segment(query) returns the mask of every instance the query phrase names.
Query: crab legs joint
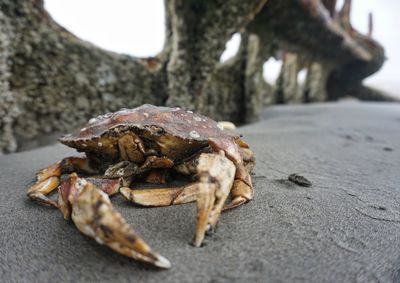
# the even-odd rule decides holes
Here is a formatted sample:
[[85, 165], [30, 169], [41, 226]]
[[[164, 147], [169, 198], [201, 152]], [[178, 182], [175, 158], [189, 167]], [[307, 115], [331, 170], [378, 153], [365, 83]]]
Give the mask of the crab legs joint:
[[53, 164], [39, 171], [36, 176], [36, 183], [29, 188], [27, 193], [28, 197], [41, 203], [47, 205], [58, 207], [57, 203], [47, 197], [47, 195], [57, 188], [60, 183], [60, 179], [61, 175], [67, 173], [71, 173], [75, 171], [90, 173], [94, 173], [96, 170], [91, 169], [88, 163], [88, 159], [83, 157], [68, 157], [63, 159], [59, 162]]

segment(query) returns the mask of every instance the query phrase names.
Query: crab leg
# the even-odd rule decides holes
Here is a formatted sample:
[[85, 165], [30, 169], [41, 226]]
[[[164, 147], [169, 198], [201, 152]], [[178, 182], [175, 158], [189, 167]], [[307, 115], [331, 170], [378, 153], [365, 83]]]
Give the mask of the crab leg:
[[255, 165], [255, 161], [254, 154], [249, 148], [239, 148], [240, 153], [243, 159], [246, 170], [250, 173], [253, 169]]
[[118, 140], [118, 145], [120, 154], [123, 160], [136, 162], [137, 163], [141, 163], [145, 161], [145, 157], [148, 156], [156, 154], [156, 153], [153, 149], [146, 150], [144, 146], [143, 141], [136, 135], [132, 133], [125, 135]]
[[251, 179], [250, 172], [253, 168], [255, 163], [254, 156], [246, 143], [240, 139], [235, 141], [233, 144], [230, 140], [225, 139], [221, 139], [209, 138], [209, 144], [213, 149], [215, 151], [224, 151], [228, 159], [232, 161], [235, 164], [236, 168], [235, 180], [231, 192], [231, 201], [223, 207], [223, 211], [237, 207], [249, 201], [253, 198], [253, 188]]
[[182, 187], [157, 189], [133, 190], [125, 187], [119, 190], [126, 198], [134, 203], [147, 206], [167, 206], [173, 204], [180, 204], [195, 201], [197, 202], [197, 218], [196, 231], [193, 242], [195, 246], [199, 247], [203, 240], [206, 232], [217, 224], [221, 212], [225, 201], [228, 196], [233, 184], [235, 173], [235, 166], [222, 152], [218, 153], [204, 153], [188, 164], [197, 164], [195, 168], [190, 168], [187, 170], [194, 170], [199, 181]]
[[127, 161], [125, 160], [117, 163], [111, 166], [105, 171], [104, 175], [109, 178], [128, 177], [145, 173], [150, 171], [153, 169], [165, 169], [170, 168], [174, 165], [173, 161], [165, 157], [149, 156], [140, 167], [135, 163], [131, 161]]
[[153, 251], [137, 234], [126, 222], [119, 212], [114, 209], [107, 195], [91, 183], [73, 173], [68, 178], [60, 187], [59, 198], [60, 208], [67, 219], [71, 217], [79, 231], [88, 236], [95, 239], [98, 243], [106, 245], [115, 251], [121, 254], [137, 260], [149, 263], [161, 268], [170, 268], [171, 264], [167, 259]]
[[120, 187], [122, 186], [123, 180], [122, 178], [114, 179], [103, 178], [101, 177], [96, 176], [92, 177], [85, 177], [85, 179], [89, 182], [93, 184], [98, 188], [109, 196], [111, 196], [119, 192]]
[[169, 175], [169, 173], [167, 169], [154, 169], [149, 172], [148, 172], [144, 179], [144, 182], [148, 183], [159, 184], [165, 184]]
[[[120, 189], [120, 191], [127, 199], [136, 204], [144, 206], [165, 206], [188, 203], [191, 202], [196, 201], [198, 191], [196, 183], [185, 185], [186, 186], [167, 188], [152, 188], [135, 190], [125, 187]], [[241, 141], [238, 145], [240, 145], [239, 149], [239, 153], [245, 163], [239, 161], [238, 170], [237, 169], [235, 180], [232, 187], [231, 193], [232, 201], [223, 207], [223, 211], [237, 207], [252, 199], [253, 191], [249, 174], [253, 168], [255, 163], [253, 152], [248, 147], [248, 145]], [[196, 164], [198, 159], [194, 158], [181, 164], [175, 166], [175, 170], [182, 174], [188, 175], [195, 174], [197, 171]]]
[[120, 188], [120, 193], [127, 199], [133, 203], [143, 206], [149, 206], [153, 207], [166, 206], [181, 204], [192, 202], [196, 200], [198, 192], [198, 183], [192, 183], [187, 185], [179, 187], [167, 188], [136, 189], [131, 189], [126, 187]]
[[[239, 146], [239, 152], [242, 159], [243, 163], [239, 161], [236, 162], [237, 170], [235, 179], [231, 193], [232, 198], [231, 202], [224, 206], [223, 211], [235, 208], [247, 202], [252, 199], [253, 195], [253, 189], [251, 179], [249, 174], [255, 166], [255, 162], [254, 153], [250, 150], [248, 145], [242, 140], [239, 139], [235, 141]], [[232, 159], [235, 160], [235, 158]]]
[[89, 167], [88, 160], [84, 157], [68, 157], [63, 159], [59, 162], [53, 164], [39, 171], [36, 176], [37, 178], [36, 182], [29, 188], [27, 194], [30, 198], [35, 200], [43, 204], [58, 207], [57, 204], [46, 196], [59, 186], [60, 180], [60, 176], [64, 173], [71, 173], [76, 170], [81, 171], [92, 173], [96, 172]]
[[[217, 223], [224, 204], [231, 190], [235, 175], [235, 165], [225, 155], [222, 150], [217, 154], [213, 153], [209, 154], [201, 154], [197, 166], [197, 173], [200, 179], [199, 186], [199, 194], [197, 201], [197, 209], [198, 211], [196, 232], [194, 240], [194, 245], [198, 247], [200, 246], [204, 238], [205, 232], [214, 227]], [[205, 210], [209, 210], [209, 213], [205, 214]], [[211, 209], [209, 208], [211, 202]]]
[[234, 208], [235, 208], [246, 203], [253, 198], [253, 189], [251, 183], [250, 184], [250, 185], [246, 183], [239, 179], [235, 179], [231, 192], [231, 200], [228, 204], [224, 205], [223, 210], [224, 211]]

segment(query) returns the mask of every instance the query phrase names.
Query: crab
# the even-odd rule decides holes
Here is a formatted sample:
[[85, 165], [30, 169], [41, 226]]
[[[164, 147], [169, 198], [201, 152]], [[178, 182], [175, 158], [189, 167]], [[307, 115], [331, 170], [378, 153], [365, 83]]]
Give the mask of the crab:
[[[28, 190], [27, 195], [32, 199], [59, 209], [66, 220], [71, 219], [79, 231], [125, 256], [163, 268], [168, 268], [172, 265], [166, 258], [152, 250], [148, 244], [134, 231], [113, 207], [109, 197], [120, 192], [130, 203], [142, 206], [157, 207], [197, 202], [196, 228], [193, 240], [194, 247], [201, 246], [206, 233], [215, 227], [222, 211], [240, 206], [253, 198], [253, 189], [250, 173], [255, 163], [254, 154], [241, 137], [210, 118], [177, 108], [161, 107], [146, 104], [134, 109], [125, 109], [93, 118], [85, 125], [72, 134], [61, 136], [60, 142], [86, 154], [82, 157], [67, 157], [39, 171], [35, 182]], [[187, 182], [180, 185], [149, 188], [133, 188], [140, 183], [168, 183], [171, 178], [178, 179], [186, 175]], [[48, 195], [58, 187], [58, 201], [50, 199]]]

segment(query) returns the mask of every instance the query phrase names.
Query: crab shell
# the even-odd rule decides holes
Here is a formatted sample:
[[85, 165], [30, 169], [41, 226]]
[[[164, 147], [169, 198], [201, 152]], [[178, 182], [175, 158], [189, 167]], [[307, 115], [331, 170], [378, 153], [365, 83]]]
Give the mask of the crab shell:
[[145, 147], [156, 150], [160, 155], [165, 156], [173, 160], [178, 160], [189, 156], [209, 145], [210, 140], [221, 141], [222, 148], [227, 147], [236, 146], [235, 140], [239, 140], [239, 136], [228, 131], [224, 131], [217, 122], [207, 117], [177, 108], [161, 107], [146, 104], [137, 108], [131, 109], [122, 109], [114, 113], [110, 113], [93, 118], [75, 133], [61, 137], [60, 142], [68, 146], [75, 148], [81, 152], [92, 153], [101, 157], [102, 160], [115, 160], [119, 158], [118, 139], [124, 135], [133, 133], [143, 141]]

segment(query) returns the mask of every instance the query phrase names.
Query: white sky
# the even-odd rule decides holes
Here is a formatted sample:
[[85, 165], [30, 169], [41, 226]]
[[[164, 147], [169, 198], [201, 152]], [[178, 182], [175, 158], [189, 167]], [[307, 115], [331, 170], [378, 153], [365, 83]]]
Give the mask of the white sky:
[[[161, 51], [164, 41], [164, 9], [162, 0], [45, 0], [46, 7], [54, 19], [74, 34], [103, 48], [117, 52], [124, 53], [140, 57], [154, 55]], [[366, 80], [367, 84], [383, 89], [400, 97], [400, 54], [398, 50], [400, 43], [400, 0], [353, 0], [352, 22], [355, 28], [364, 33], [367, 31], [368, 12], [373, 10], [374, 18], [374, 37], [385, 47], [388, 60], [380, 71]], [[236, 35], [227, 45], [227, 51], [222, 55], [221, 60], [225, 60], [234, 55], [240, 42], [240, 37]], [[272, 81], [279, 69], [279, 62], [268, 64], [268, 72], [266, 72], [266, 80]], [[338, 0], [338, 7], [344, 1]]]

